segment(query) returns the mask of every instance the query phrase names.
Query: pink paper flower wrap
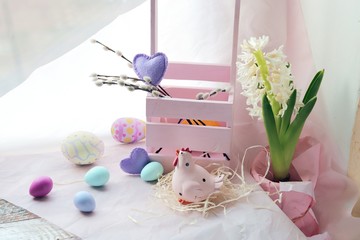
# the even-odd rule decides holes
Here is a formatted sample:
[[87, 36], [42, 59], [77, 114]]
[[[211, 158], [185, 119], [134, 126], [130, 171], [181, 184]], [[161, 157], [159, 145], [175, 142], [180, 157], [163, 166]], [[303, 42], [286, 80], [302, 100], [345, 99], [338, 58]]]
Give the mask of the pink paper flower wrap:
[[319, 225], [312, 208], [315, 204], [315, 196], [314, 191], [319, 173], [319, 168], [314, 166], [319, 166], [320, 156], [320, 145], [315, 139], [308, 137], [300, 139], [294, 155], [293, 165], [290, 170], [290, 181], [286, 182], [272, 182], [273, 178], [271, 174], [271, 167], [265, 179], [264, 176], [268, 166], [268, 164], [265, 151], [260, 152], [255, 158], [251, 167], [251, 173], [254, 178], [277, 204], [282, 210], [307, 237], [310, 237], [316, 235], [323, 236], [318, 239], [330, 239], [328, 235], [319, 235]]

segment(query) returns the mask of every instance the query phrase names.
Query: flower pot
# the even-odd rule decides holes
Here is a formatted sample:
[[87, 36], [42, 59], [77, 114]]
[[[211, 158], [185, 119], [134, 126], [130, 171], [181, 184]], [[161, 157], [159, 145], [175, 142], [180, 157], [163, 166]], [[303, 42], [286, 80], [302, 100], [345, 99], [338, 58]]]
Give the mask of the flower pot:
[[[268, 162], [266, 152], [262, 150], [255, 158], [252, 163], [250, 171], [252, 176], [269, 195], [272, 200], [274, 200], [279, 207], [307, 237], [319, 234], [319, 226], [313, 211], [311, 209], [315, 203], [314, 194], [314, 183], [310, 181], [303, 181], [299, 174], [293, 165], [291, 165], [289, 176], [290, 176], [289, 180], [285, 182], [275, 182], [272, 173], [271, 165], [267, 175], [266, 173], [268, 166]], [[300, 139], [295, 156], [297, 158], [307, 158], [309, 154], [304, 154], [308, 148], [309, 139]]]

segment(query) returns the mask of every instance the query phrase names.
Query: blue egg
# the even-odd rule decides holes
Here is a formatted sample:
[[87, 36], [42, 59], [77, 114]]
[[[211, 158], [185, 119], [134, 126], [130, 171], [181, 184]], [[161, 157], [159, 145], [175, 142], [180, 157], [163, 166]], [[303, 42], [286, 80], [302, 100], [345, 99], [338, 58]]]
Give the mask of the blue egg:
[[110, 173], [109, 173], [108, 169], [102, 166], [97, 166], [92, 168], [85, 174], [84, 178], [85, 182], [91, 186], [96, 187], [100, 187], [106, 184], [108, 181], [110, 177]]
[[147, 181], [154, 181], [156, 180], [163, 174], [164, 170], [163, 166], [158, 162], [150, 162], [143, 168], [140, 175], [142, 180]]
[[95, 210], [96, 205], [94, 197], [88, 192], [84, 191], [80, 191], [75, 194], [74, 200], [73, 200], [76, 207], [78, 209], [82, 212], [91, 212]]

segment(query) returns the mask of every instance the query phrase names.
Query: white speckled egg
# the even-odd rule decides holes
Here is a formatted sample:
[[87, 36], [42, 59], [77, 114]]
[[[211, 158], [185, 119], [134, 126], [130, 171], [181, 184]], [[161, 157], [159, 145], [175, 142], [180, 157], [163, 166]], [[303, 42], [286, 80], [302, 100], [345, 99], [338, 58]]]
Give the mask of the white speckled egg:
[[100, 187], [106, 184], [108, 181], [110, 177], [110, 173], [109, 173], [108, 169], [102, 166], [97, 166], [92, 168], [85, 174], [84, 178], [85, 182], [91, 186], [96, 187]]
[[137, 142], [145, 138], [146, 132], [146, 126], [145, 122], [139, 119], [135, 118], [118, 118], [113, 124], [111, 128], [111, 133], [114, 139], [117, 141], [124, 143], [132, 143]]
[[154, 181], [156, 180], [163, 174], [164, 170], [164, 169], [161, 163], [157, 162], [150, 162], [143, 168], [140, 175], [142, 180], [147, 181]]
[[101, 140], [95, 135], [89, 132], [81, 131], [73, 133], [63, 140], [61, 147], [63, 154], [67, 159], [75, 164], [80, 165], [86, 165], [94, 163], [97, 159], [101, 158], [104, 152], [104, 144], [102, 140]]

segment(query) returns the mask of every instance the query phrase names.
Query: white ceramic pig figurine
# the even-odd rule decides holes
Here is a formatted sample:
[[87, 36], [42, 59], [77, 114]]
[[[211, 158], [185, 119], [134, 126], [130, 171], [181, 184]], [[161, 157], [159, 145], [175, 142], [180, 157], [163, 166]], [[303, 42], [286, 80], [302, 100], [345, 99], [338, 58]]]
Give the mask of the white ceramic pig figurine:
[[176, 194], [179, 198], [179, 202], [185, 204], [195, 202], [199, 202], [204, 200], [212, 193], [217, 190], [222, 186], [223, 182], [223, 176], [217, 176], [212, 175], [204, 168], [198, 165], [193, 162], [192, 156], [188, 148], [187, 149], [183, 149], [179, 152], [177, 157], [174, 161], [175, 168], [172, 179], [172, 187]]

